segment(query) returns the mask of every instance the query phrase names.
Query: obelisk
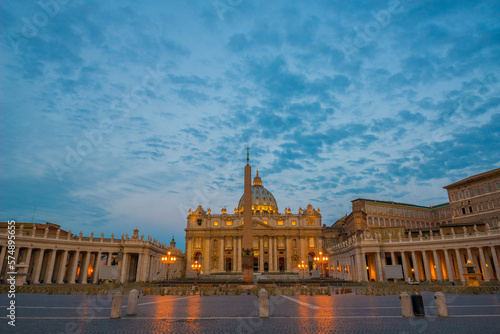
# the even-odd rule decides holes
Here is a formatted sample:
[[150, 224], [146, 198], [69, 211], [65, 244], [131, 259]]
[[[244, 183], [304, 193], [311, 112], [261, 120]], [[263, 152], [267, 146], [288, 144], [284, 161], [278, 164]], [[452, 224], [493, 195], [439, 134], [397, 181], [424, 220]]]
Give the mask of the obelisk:
[[242, 249], [242, 280], [243, 284], [253, 284], [253, 265], [254, 259], [252, 221], [252, 197], [251, 174], [251, 167], [249, 164], [249, 147], [247, 147], [247, 163], [245, 167], [244, 186], [243, 226]]

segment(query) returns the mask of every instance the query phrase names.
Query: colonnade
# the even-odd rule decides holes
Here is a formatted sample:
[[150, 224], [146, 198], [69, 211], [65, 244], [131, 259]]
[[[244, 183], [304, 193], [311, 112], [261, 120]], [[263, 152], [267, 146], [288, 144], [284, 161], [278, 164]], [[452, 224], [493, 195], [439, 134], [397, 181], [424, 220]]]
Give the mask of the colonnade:
[[140, 240], [136, 229], [133, 236], [123, 235], [121, 239], [107, 238], [93, 238], [93, 234], [88, 238], [83, 237], [81, 233], [78, 237], [73, 235], [61, 236], [59, 232], [51, 235], [47, 231], [43, 234], [30, 233], [23, 230], [22, 226], [16, 234], [14, 253], [9, 252], [8, 241], [8, 233], [0, 233], [0, 280], [5, 282], [12, 270], [8, 265], [9, 255], [14, 257], [19, 272], [23, 274], [25, 282], [31, 284], [76, 284], [98, 283], [101, 266], [115, 266], [116, 280], [121, 283], [136, 281], [151, 281], [165, 278], [168, 265], [161, 263], [161, 257], [171, 248], [178, 258], [178, 263], [170, 266], [170, 277], [182, 275], [183, 257], [181, 251], [175, 248], [169, 247], [149, 237], [145, 241], [141, 235]]
[[497, 229], [485, 232], [478, 232], [473, 235], [464, 235], [442, 236], [428, 240], [407, 238], [389, 242], [379, 239], [352, 238], [339, 244], [330, 251], [330, 275], [335, 278], [344, 280], [367, 281], [383, 281], [393, 278], [388, 276], [384, 268], [388, 265], [401, 265], [403, 280], [411, 279], [415, 281], [443, 281], [466, 280], [464, 266], [469, 261], [475, 265], [475, 272], [481, 275], [482, 281], [499, 280], [500, 276], [499, 254], [500, 248], [500, 233]]

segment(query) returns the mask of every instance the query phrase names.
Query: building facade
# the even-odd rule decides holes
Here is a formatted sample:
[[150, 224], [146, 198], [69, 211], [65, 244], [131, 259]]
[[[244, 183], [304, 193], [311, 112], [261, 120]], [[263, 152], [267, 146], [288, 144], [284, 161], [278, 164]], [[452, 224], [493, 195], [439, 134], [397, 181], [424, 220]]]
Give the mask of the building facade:
[[[323, 248], [322, 219], [319, 209], [315, 209], [309, 204], [305, 209], [299, 208], [299, 213], [292, 213], [289, 208], [285, 208], [283, 212], [279, 212], [278, 206], [273, 194], [263, 187], [261, 179], [257, 171], [252, 187], [252, 211], [254, 262], [254, 272], [271, 273], [298, 272], [297, 266], [300, 261], [309, 262], [311, 271], [315, 266], [311, 259]], [[186, 240], [186, 267], [188, 271], [192, 262], [196, 260], [202, 264], [202, 270], [203, 274], [226, 273], [242, 273], [241, 255], [242, 251], [243, 217], [244, 198], [242, 196], [233, 214], [228, 214], [225, 208], [221, 208], [221, 214], [212, 214], [211, 209], [205, 210], [200, 206], [194, 211], [190, 210], [187, 217]]]
[[169, 250], [177, 256], [178, 261], [170, 266], [170, 277], [179, 277], [183, 275], [184, 264], [182, 251], [176, 248], [174, 239], [168, 246], [151, 237], [144, 239], [144, 235], [139, 236], [139, 229], [134, 230], [132, 235], [124, 234], [118, 240], [112, 234], [110, 238], [104, 238], [104, 233], [96, 238], [92, 232], [90, 237], [83, 237], [81, 232], [77, 235], [61, 230], [60, 226], [48, 223], [44, 224], [15, 223], [15, 247], [9, 248], [9, 240], [8, 223], [0, 223], [0, 278], [4, 283], [8, 277], [8, 272], [13, 272], [8, 265], [10, 255], [14, 257], [18, 270], [23, 276], [24, 282], [31, 284], [53, 284], [98, 283], [101, 266], [111, 266], [110, 270], [116, 273], [116, 281], [120, 283], [157, 281], [165, 278], [167, 266], [161, 262], [161, 258]]
[[359, 199], [353, 201], [352, 213], [337, 222], [334, 226], [340, 232], [338, 238], [328, 250], [330, 257], [329, 269], [332, 276], [340, 279], [362, 281], [382, 281], [387, 279], [385, 271], [385, 265], [401, 265], [404, 279], [410, 278], [417, 281], [434, 280], [464, 280], [463, 266], [468, 260], [477, 265], [476, 272], [481, 274], [483, 280], [499, 279], [500, 273], [499, 261], [500, 233], [498, 226], [498, 219], [500, 212], [500, 168], [492, 171], [476, 175], [444, 187], [448, 192], [450, 203], [427, 207], [401, 203]]
[[472, 224], [480, 222], [489, 224], [492, 227], [497, 227], [500, 217], [500, 168], [470, 177], [444, 187], [448, 192], [448, 194], [453, 221], [457, 224]]

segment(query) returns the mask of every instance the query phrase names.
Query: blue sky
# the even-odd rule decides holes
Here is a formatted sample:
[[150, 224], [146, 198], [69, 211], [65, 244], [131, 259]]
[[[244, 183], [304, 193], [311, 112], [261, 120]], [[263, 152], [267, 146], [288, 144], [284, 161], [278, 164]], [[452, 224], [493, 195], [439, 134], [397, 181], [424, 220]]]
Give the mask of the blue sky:
[[182, 249], [187, 210], [200, 204], [218, 214], [223, 206], [231, 213], [243, 192], [244, 146], [250, 145], [252, 170], [258, 169], [265, 187], [273, 193], [282, 213], [287, 206], [294, 212], [310, 203], [321, 209], [324, 224], [330, 224], [351, 210], [351, 200], [359, 197], [431, 205], [448, 201], [443, 185], [500, 166], [500, 92], [500, 3], [492, 1], [259, 1], [237, 0], [195, 1], [120, 1], [42, 0], [40, 4], [30, 1], [7, 1], [0, 4], [1, 26], [0, 221], [53, 222], [76, 233], [114, 234], [131, 233], [134, 228], [168, 243], [173, 233]]

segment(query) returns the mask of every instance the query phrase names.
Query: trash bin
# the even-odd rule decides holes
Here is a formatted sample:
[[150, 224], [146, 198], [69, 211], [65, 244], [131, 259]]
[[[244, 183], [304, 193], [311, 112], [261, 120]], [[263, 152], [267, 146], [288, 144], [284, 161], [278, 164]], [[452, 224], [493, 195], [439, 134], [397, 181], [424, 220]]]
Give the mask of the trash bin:
[[425, 316], [424, 306], [423, 301], [423, 299], [421, 295], [412, 295], [411, 298], [412, 307], [414, 316]]

